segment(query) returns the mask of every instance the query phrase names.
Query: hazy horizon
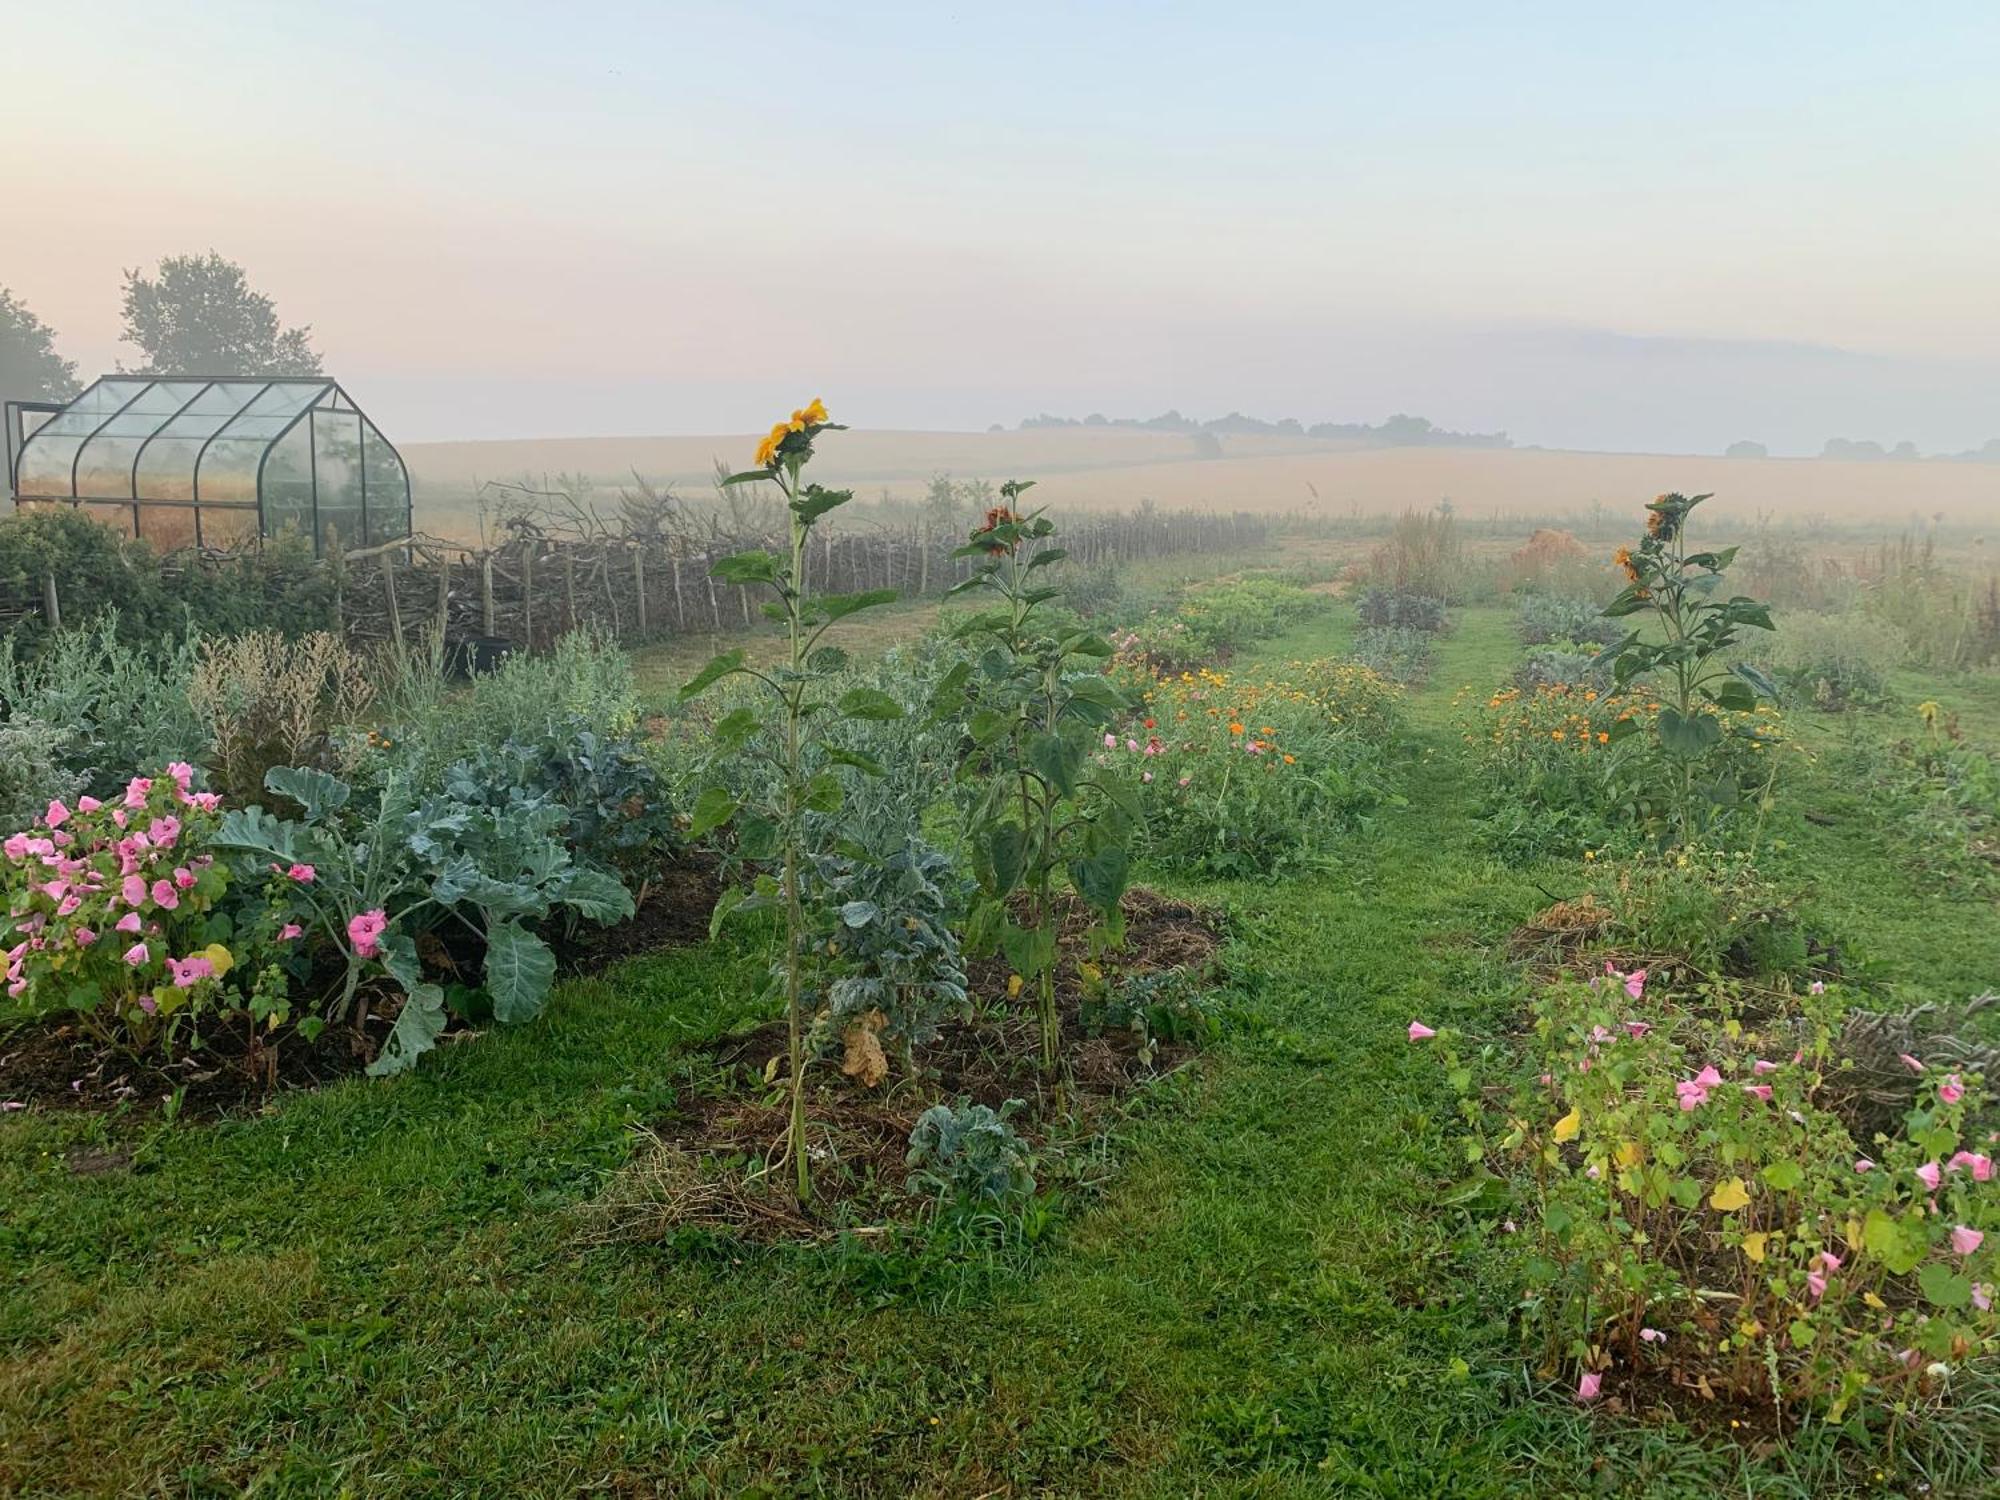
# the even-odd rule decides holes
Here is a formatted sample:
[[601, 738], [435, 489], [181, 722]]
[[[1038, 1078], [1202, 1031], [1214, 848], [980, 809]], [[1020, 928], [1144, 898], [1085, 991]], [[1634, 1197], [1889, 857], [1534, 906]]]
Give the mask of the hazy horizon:
[[1990, 189], [2000, 141], [2000, 11], [1951, 3], [1899, 15], [1856, 4], [1688, 7], [1653, 15], [1561, 3], [1518, 15], [1453, 3], [1413, 16], [1349, 7], [1017, 7], [948, 15], [920, 5], [758, 15], [676, 5], [592, 7], [554, 19], [539, 5], [353, 4], [326, 11], [215, 0], [193, 15], [119, 1], [82, 14], [49, 7], [9, 19], [18, 66], [0, 112], [11, 151], [0, 281], [45, 320], [86, 379], [134, 356], [117, 342], [120, 271], [211, 248], [242, 263], [287, 323], [309, 323], [328, 366], [398, 441], [750, 432], [813, 394], [857, 426], [974, 432], [1034, 415], [1224, 415], [1373, 422], [1399, 411], [1552, 448], [1709, 453], [1742, 438], [1805, 456], [1834, 436], [1958, 453], [2000, 434], [2000, 196]]

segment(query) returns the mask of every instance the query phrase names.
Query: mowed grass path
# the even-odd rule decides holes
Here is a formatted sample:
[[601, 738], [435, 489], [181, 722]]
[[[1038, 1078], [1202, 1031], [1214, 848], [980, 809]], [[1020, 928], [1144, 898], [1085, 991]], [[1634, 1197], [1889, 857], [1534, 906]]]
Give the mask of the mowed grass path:
[[[0, 1488], [11, 1494], [692, 1495], [1548, 1495], [1747, 1488], [1753, 1462], [1730, 1445], [1605, 1423], [1540, 1390], [1517, 1356], [1504, 1290], [1480, 1278], [1492, 1229], [1440, 1205], [1458, 1165], [1435, 1065], [1402, 1037], [1412, 1016], [1477, 1032], [1499, 1026], [1513, 991], [1498, 940], [1575, 871], [1503, 869], [1479, 851], [1469, 817], [1474, 791], [1448, 717], [1455, 686], [1492, 683], [1517, 650], [1494, 611], [1451, 636], [1434, 687], [1414, 699], [1403, 808], [1386, 814], [1334, 871], [1307, 881], [1204, 889], [1236, 914], [1231, 960], [1244, 1021], [1202, 1065], [1148, 1095], [1115, 1142], [1119, 1171], [1024, 1267], [928, 1266], [860, 1250], [755, 1251], [714, 1239], [656, 1248], [586, 1246], [575, 1210], [630, 1153], [632, 1129], [668, 1104], [673, 1050], [739, 1020], [762, 960], [731, 946], [659, 956], [561, 990], [545, 1022], [447, 1051], [410, 1077], [288, 1097], [263, 1116], [218, 1125], [116, 1130], [141, 1159], [133, 1173], [79, 1178], [63, 1159], [104, 1135], [104, 1122], [30, 1113], [0, 1121]], [[1269, 663], [1340, 648], [1346, 623], [1328, 618], [1271, 645]], [[1761, 1468], [1774, 1494], [1812, 1490]]]

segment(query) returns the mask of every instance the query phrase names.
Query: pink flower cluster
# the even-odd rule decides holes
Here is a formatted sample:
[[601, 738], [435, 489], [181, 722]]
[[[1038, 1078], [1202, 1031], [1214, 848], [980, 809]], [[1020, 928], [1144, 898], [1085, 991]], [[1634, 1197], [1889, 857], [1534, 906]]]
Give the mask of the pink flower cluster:
[[[38, 826], [0, 840], [0, 883], [7, 895], [6, 921], [16, 941], [4, 951], [7, 994], [21, 999], [38, 978], [53, 977], [63, 984], [92, 979], [107, 996], [124, 996], [151, 1013], [149, 990], [161, 976], [155, 966], [155, 947], [170, 949], [175, 914], [205, 910], [210, 901], [199, 893], [214, 858], [197, 850], [211, 835], [219, 798], [192, 789], [193, 767], [176, 761], [158, 778], [134, 777], [114, 803], [84, 795], [73, 809], [60, 799], [50, 802]], [[166, 960], [166, 981], [184, 989], [212, 967], [204, 958]], [[131, 941], [122, 944], [103, 941], [112, 932]]]

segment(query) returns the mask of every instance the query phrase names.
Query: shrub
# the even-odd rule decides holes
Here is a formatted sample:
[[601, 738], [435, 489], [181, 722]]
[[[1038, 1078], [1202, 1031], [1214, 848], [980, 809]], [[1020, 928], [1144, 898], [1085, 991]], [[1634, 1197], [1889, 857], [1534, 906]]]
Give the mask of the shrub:
[[1021, 1100], [1008, 1100], [999, 1111], [963, 1099], [955, 1106], [940, 1103], [923, 1112], [912, 1131], [906, 1160], [911, 1170], [907, 1180], [911, 1190], [961, 1204], [1010, 1205], [1032, 1196], [1035, 1186], [1033, 1154], [1007, 1121], [1023, 1105]]
[[1295, 683], [1251, 680], [1206, 671], [1156, 683], [1145, 695], [1142, 712], [1119, 732], [1107, 733], [1094, 758], [1105, 764], [1125, 763], [1139, 768], [1145, 824], [1143, 847], [1148, 857], [1170, 867], [1226, 878], [1265, 877], [1318, 863], [1388, 794], [1382, 744], [1370, 735], [1386, 721], [1377, 715], [1375, 694], [1389, 691], [1369, 674], [1376, 690], [1356, 689], [1351, 696], [1366, 705], [1344, 721], [1332, 705], [1331, 674], [1322, 673], [1323, 697]]
[[2000, 1347], [1993, 1284], [2000, 1275], [2000, 1199], [1989, 1149], [1970, 1127], [1982, 1102], [1977, 1075], [1926, 1072], [1921, 1095], [1896, 1132], [1857, 1137], [1834, 1104], [1843, 1067], [1837, 996], [1775, 990], [1745, 1009], [1726, 985], [1668, 996], [1644, 974], [1611, 971], [1588, 983], [1556, 981], [1535, 997], [1526, 1055], [1505, 1105], [1492, 1117], [1447, 1035], [1443, 1053], [1490, 1164], [1512, 1174], [1527, 1203], [1518, 1263], [1523, 1307], [1549, 1361], [1579, 1370], [1578, 1399], [1597, 1399], [1604, 1379], [1653, 1374], [1767, 1406], [1814, 1408], [1830, 1421], [1940, 1385], [1951, 1367]]
[[1521, 596], [1518, 607], [1517, 628], [1526, 644], [1586, 643], [1602, 646], [1616, 642], [1625, 633], [1618, 621], [1605, 615], [1601, 606], [1588, 598], [1545, 593], [1530, 593]]
[[209, 766], [219, 788], [232, 801], [250, 801], [262, 796], [267, 772], [278, 765], [335, 769], [335, 728], [355, 721], [374, 694], [359, 657], [337, 636], [321, 631], [292, 640], [275, 631], [255, 631], [237, 636], [204, 641], [186, 693], [210, 744]]
[[[30, 1015], [70, 1014], [98, 1039], [139, 1051], [169, 1051], [207, 1015], [249, 1012], [258, 1023], [284, 1013], [283, 983], [228, 945], [232, 926], [217, 908], [229, 881], [210, 850], [218, 825], [218, 798], [192, 789], [192, 767], [179, 762], [154, 777], [135, 777], [115, 802], [84, 795], [74, 808], [53, 801], [35, 826], [6, 839], [0, 881], [7, 902], [5, 955], [8, 996]], [[256, 975], [247, 995], [239, 986]]]
[[[1625, 693], [1561, 684], [1527, 690], [1509, 687], [1476, 702], [1464, 734], [1485, 788], [1483, 811], [1489, 838], [1510, 853], [1529, 855], [1633, 843], [1660, 830], [1671, 786], [1663, 789], [1649, 757], [1635, 752], [1644, 742], [1620, 727], [1631, 723], [1646, 729], [1661, 713], [1661, 702], [1638, 686]], [[1721, 720], [1720, 750], [1711, 764], [1714, 774], [1740, 790], [1734, 803], [1716, 808], [1709, 831], [1718, 836], [1737, 827], [1724, 813], [1760, 813], [1787, 756], [1804, 753], [1788, 736], [1778, 713], [1726, 710], [1705, 704], [1698, 712]], [[1745, 840], [1755, 835], [1755, 818], [1737, 830]]]
[[[308, 540], [291, 535], [269, 539], [229, 558], [217, 560], [186, 553], [161, 555], [77, 510], [37, 506], [0, 519], [0, 591], [40, 604], [44, 579], [55, 578], [66, 628], [97, 625], [110, 617], [114, 636], [125, 645], [146, 646], [194, 633], [223, 634], [260, 627], [298, 633], [336, 628], [334, 571], [314, 560]], [[32, 615], [14, 630], [22, 656], [37, 655], [52, 635], [39, 615]]]
[[1513, 684], [1519, 691], [1530, 695], [1545, 689], [1577, 688], [1607, 694], [1611, 689], [1611, 672], [1594, 651], [1578, 649], [1574, 643], [1532, 646], [1513, 674]]
[[208, 736], [189, 702], [188, 689], [199, 655], [188, 642], [149, 647], [129, 646], [123, 638], [123, 615], [107, 610], [87, 627], [47, 634], [33, 658], [23, 655], [16, 637], [0, 638], [0, 700], [9, 721], [34, 721], [60, 730], [63, 737], [57, 754], [61, 769], [80, 778], [81, 789], [104, 799], [121, 794], [135, 768], [178, 762], [203, 763], [208, 756]]
[[1428, 680], [1435, 666], [1437, 653], [1435, 637], [1426, 631], [1404, 627], [1384, 627], [1362, 630], [1357, 637], [1353, 653], [1357, 661], [1387, 679], [1405, 686], [1420, 685]]
[[73, 802], [81, 790], [82, 776], [63, 765], [62, 752], [69, 736], [62, 730], [29, 717], [0, 721], [0, 827], [11, 829], [30, 828], [52, 802]]
[[1423, 512], [1407, 511], [1394, 523], [1389, 539], [1371, 553], [1366, 570], [1368, 581], [1376, 587], [1433, 597], [1451, 602], [1464, 602], [1467, 584], [1466, 557], [1453, 515], [1441, 509]]
[[1908, 647], [1899, 629], [1878, 618], [1856, 611], [1835, 615], [1801, 613], [1787, 616], [1784, 630], [1762, 647], [1758, 658], [1776, 680], [1786, 687], [1790, 701], [1830, 711], [1885, 704], [1890, 695], [1890, 674], [1908, 658]]
[[1374, 587], [1363, 593], [1358, 605], [1358, 615], [1363, 626], [1372, 629], [1392, 629], [1412, 632], [1441, 633], [1448, 627], [1446, 600], [1442, 596], [1417, 593], [1392, 588]]

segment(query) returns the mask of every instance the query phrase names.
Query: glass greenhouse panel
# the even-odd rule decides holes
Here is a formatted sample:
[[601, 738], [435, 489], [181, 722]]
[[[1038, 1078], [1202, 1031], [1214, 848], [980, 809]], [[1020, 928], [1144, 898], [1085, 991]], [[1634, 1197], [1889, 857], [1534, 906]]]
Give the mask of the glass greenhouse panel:
[[49, 501], [87, 506], [93, 514], [162, 547], [199, 542], [212, 546], [292, 530], [311, 536], [317, 551], [330, 530], [346, 548], [409, 534], [410, 487], [406, 468], [393, 446], [335, 383], [321, 378], [111, 376], [97, 381], [75, 400], [22, 434], [13, 477], [17, 505]]

